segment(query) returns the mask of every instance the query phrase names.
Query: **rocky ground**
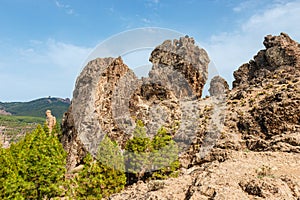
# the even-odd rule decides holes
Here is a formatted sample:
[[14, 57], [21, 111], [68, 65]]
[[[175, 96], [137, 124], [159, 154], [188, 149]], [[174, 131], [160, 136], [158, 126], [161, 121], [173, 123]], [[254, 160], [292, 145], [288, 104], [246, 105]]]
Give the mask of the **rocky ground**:
[[299, 168], [300, 160], [300, 155], [296, 153], [272, 152], [255, 152], [247, 150], [239, 151], [227, 150], [228, 157], [224, 162], [216, 161], [210, 162], [200, 165], [195, 165], [188, 169], [182, 169], [182, 174], [177, 178], [173, 178], [166, 180], [154, 180], [147, 183], [140, 182], [128, 188], [119, 194], [112, 195], [109, 199], [121, 200], [125, 199], [172, 200], [189, 200], [210, 199], [221, 200], [228, 199], [232, 200], [249, 199], [299, 199], [300, 195], [300, 172]]

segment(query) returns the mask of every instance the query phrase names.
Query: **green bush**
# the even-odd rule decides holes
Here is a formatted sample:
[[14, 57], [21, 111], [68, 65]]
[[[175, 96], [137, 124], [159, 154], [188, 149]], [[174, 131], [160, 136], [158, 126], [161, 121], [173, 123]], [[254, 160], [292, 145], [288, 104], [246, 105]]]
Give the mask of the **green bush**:
[[146, 134], [146, 130], [142, 121], [138, 120], [137, 123], [136, 127], [133, 133], [133, 138], [127, 141], [125, 148], [125, 164], [127, 176], [127, 184], [131, 184], [138, 181], [139, 180], [143, 179], [145, 175], [145, 172], [149, 172], [151, 169], [151, 162], [150, 157], [152, 149], [152, 146], [150, 138], [148, 138]]
[[66, 159], [66, 155], [61, 144], [55, 136], [45, 131], [40, 125], [31, 133], [26, 135], [22, 140], [17, 143], [12, 145], [9, 149], [1, 149], [0, 164], [1, 177], [0, 184], [0, 197], [3, 199], [9, 199], [13, 198], [20, 199], [41, 199], [55, 197], [62, 194], [62, 190], [60, 187], [64, 180]]
[[127, 174], [128, 184], [131, 184], [139, 180], [154, 179], [161, 179], [166, 178], [171, 175], [179, 168], [178, 153], [178, 148], [175, 141], [172, 140], [172, 136], [168, 133], [166, 129], [162, 127], [157, 133], [152, 140], [146, 136], [146, 130], [142, 122], [138, 120], [137, 125], [135, 129], [133, 134], [133, 138], [127, 141], [125, 148], [125, 163]]
[[164, 127], [163, 127], [159, 129], [157, 133], [154, 137], [152, 141], [153, 151], [151, 161], [152, 159], [152, 164], [153, 168], [152, 169], [153, 173], [152, 175], [152, 179], [164, 179], [171, 175], [176, 175], [175, 171], [179, 168], [180, 164], [178, 158], [178, 147], [176, 143], [172, 138], [172, 137], [167, 131]]
[[72, 198], [81, 199], [99, 199], [110, 196], [111, 194], [116, 193], [120, 191], [124, 188], [126, 181], [126, 177], [124, 171], [124, 160], [122, 155], [116, 143], [111, 141], [109, 137], [106, 136], [100, 144], [97, 156], [97, 160], [93, 161], [93, 157], [89, 154], [85, 157], [84, 162], [84, 166], [83, 170], [79, 173], [75, 180], [76, 184], [75, 195], [76, 196]]

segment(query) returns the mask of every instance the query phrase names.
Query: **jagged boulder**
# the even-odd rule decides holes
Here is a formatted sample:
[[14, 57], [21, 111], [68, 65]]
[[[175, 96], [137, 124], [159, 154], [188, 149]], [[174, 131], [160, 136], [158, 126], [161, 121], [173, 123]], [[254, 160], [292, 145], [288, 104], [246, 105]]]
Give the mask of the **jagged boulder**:
[[218, 96], [226, 94], [229, 92], [229, 86], [226, 80], [223, 78], [219, 76], [215, 76], [215, 78], [214, 76], [210, 82], [210, 86], [209, 90], [210, 96]]
[[233, 83], [234, 90], [231, 93], [231, 103], [239, 99], [239, 105], [235, 108], [238, 120], [237, 126], [239, 131], [242, 132], [242, 137], [245, 141], [248, 148], [257, 151], [267, 150], [300, 152], [300, 96], [300, 45], [284, 33], [278, 36], [273, 36], [269, 35], [265, 37], [264, 44], [266, 49], [259, 51], [257, 55], [248, 63], [241, 66], [234, 74], [236, 79]]
[[[130, 136], [130, 130], [135, 124], [135, 118], [143, 119], [148, 129], [155, 129], [163, 124], [170, 132], [173, 128], [174, 139], [178, 144], [188, 141], [189, 145], [179, 157], [181, 164], [180, 174], [178, 178], [170, 178], [166, 180], [152, 180], [148, 182], [139, 182], [128, 187], [120, 193], [112, 195], [109, 199], [252, 199], [293, 199], [298, 200], [300, 196], [300, 172], [299, 168], [300, 152], [300, 75], [299, 71], [300, 45], [283, 32], [280, 36], [266, 36], [264, 43], [266, 48], [258, 52], [254, 59], [240, 67], [234, 74], [233, 90], [229, 90], [226, 81], [220, 77], [216, 77], [211, 80], [210, 97], [200, 99], [202, 88], [206, 80], [208, 59], [207, 54], [193, 46], [193, 40], [187, 37], [172, 41], [166, 41], [152, 52], [150, 60], [154, 63], [148, 78], [138, 80], [130, 69], [123, 65], [121, 58], [115, 59], [99, 59], [90, 63], [83, 71], [77, 80], [74, 98], [71, 106], [63, 121], [64, 134], [63, 139], [65, 146], [69, 153], [68, 162], [71, 167], [77, 165], [86, 152], [96, 147], [97, 140], [107, 134], [122, 146]], [[74, 106], [81, 101], [83, 107], [74, 112]], [[86, 113], [94, 113], [91, 118], [85, 118]], [[83, 143], [94, 140], [87, 148]], [[171, 123], [177, 120], [181, 121], [180, 125]], [[90, 129], [99, 131], [90, 133]], [[76, 123], [81, 123], [81, 130]], [[153, 125], [153, 121], [159, 122]], [[89, 133], [86, 137], [83, 133]]]
[[252, 85], [262, 84], [264, 78], [272, 78], [271, 74], [278, 72], [278, 69], [283, 67], [290, 66], [294, 68], [299, 68], [300, 64], [300, 55], [299, 44], [291, 39], [286, 33], [282, 33], [278, 36], [267, 35], [263, 43], [265, 45], [266, 49], [259, 51], [252, 61], [248, 63], [242, 65], [239, 69], [234, 72], [234, 76], [235, 80], [233, 82], [233, 88], [245, 86], [242, 88]]
[[[67, 164], [69, 170], [78, 165], [85, 154], [89, 152], [96, 155], [98, 145], [106, 134], [113, 140], [116, 141], [122, 149], [129, 138], [134, 128], [136, 119], [140, 119], [144, 122], [147, 129], [147, 133], [149, 137], [153, 136], [162, 125], [174, 134], [179, 129], [178, 125], [178, 121], [186, 121], [191, 115], [197, 111], [197, 104], [191, 102], [201, 97], [203, 87], [207, 79], [208, 67], [209, 59], [207, 53], [202, 49], [195, 45], [194, 39], [186, 36], [176, 40], [168, 40], [155, 48], [151, 55], [150, 60], [154, 64], [147, 78], [138, 79], [130, 68], [123, 63], [122, 58], [99, 58], [88, 63], [77, 79], [71, 106], [69, 110], [65, 115], [62, 126], [63, 132], [62, 142], [68, 153]], [[191, 142], [192, 137], [188, 136], [195, 134], [194, 129], [191, 129], [189, 133], [177, 135], [177, 140], [180, 140], [182, 144]], [[183, 122], [181, 128], [185, 127]]]
[[[153, 70], [161, 68], [165, 68], [166, 66], [171, 67], [175, 70], [182, 73], [187, 81], [190, 85], [196, 96], [199, 98], [201, 97], [203, 88], [208, 76], [208, 67], [207, 65], [210, 61], [208, 56], [205, 50], [200, 48], [195, 45], [194, 39], [187, 36], [181, 38], [178, 40], [176, 39], [172, 41], [168, 40], [164, 41], [161, 45], [157, 46], [152, 53], [149, 60], [153, 63]], [[153, 76], [150, 72], [149, 77]]]

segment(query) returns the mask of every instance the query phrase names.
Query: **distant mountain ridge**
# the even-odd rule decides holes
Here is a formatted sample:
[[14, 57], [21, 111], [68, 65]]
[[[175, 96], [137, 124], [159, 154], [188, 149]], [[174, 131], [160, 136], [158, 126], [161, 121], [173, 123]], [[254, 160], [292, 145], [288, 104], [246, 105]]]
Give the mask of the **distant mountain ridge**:
[[61, 119], [63, 115], [67, 110], [70, 104], [70, 99], [66, 98], [67, 99], [53, 97], [50, 97], [46, 98], [42, 98], [34, 100], [27, 102], [0, 102], [0, 110], [3, 113], [19, 116], [26, 116], [41, 117], [45, 117], [45, 111], [49, 109], [56, 118]]

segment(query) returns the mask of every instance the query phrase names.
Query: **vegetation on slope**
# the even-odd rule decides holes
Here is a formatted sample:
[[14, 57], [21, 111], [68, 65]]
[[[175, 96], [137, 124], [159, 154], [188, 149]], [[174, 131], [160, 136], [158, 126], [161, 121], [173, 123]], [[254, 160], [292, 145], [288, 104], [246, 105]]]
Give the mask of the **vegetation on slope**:
[[22, 116], [12, 116], [0, 115], [0, 133], [4, 135], [5, 135], [5, 140], [9, 140], [9, 143], [14, 142], [18, 140], [19, 136], [25, 135], [25, 133], [28, 133], [32, 131], [36, 128], [38, 124], [43, 125], [45, 122], [45, 118], [38, 117]]
[[[106, 136], [99, 145], [97, 157], [95, 160], [89, 153], [85, 158], [83, 168], [74, 176], [66, 179], [66, 153], [58, 139], [61, 134], [58, 124], [50, 134], [48, 129], [45, 125], [43, 129], [40, 124], [31, 133], [27, 133], [22, 139], [6, 149], [0, 147], [0, 199], [47, 199], [59, 197], [65, 197], [73, 199], [99, 199], [109, 197], [111, 194], [119, 192], [125, 187], [126, 183], [131, 184], [137, 180], [161, 179], [166, 178], [174, 173], [179, 166], [177, 150], [175, 143], [164, 128], [160, 129], [153, 139], [147, 138], [144, 126], [142, 122], [138, 121], [136, 129], [134, 131], [134, 137], [128, 141], [124, 155], [117, 143]], [[40, 118], [19, 117], [19, 123], [23, 122], [27, 123]], [[4, 116], [15, 124], [16, 118], [11, 116]], [[129, 181], [125, 180], [129, 177]]]
[[52, 113], [57, 119], [61, 119], [63, 115], [67, 110], [70, 104], [70, 101], [59, 98], [43, 98], [35, 100], [28, 102], [14, 102], [4, 103], [0, 102], [0, 109], [2, 109], [12, 114], [12, 115], [23, 116], [44, 117], [45, 115], [45, 111], [49, 109], [53, 112]]
[[139, 180], [156, 179], [164, 179], [170, 176], [176, 176], [175, 172], [179, 167], [180, 164], [178, 160], [178, 147], [170, 134], [163, 127], [159, 129], [156, 135], [151, 139], [146, 136], [146, 131], [143, 122], [138, 119], [137, 124], [133, 134], [133, 138], [127, 141], [125, 149], [125, 154], [124, 156], [127, 175], [127, 183], [131, 184]]

